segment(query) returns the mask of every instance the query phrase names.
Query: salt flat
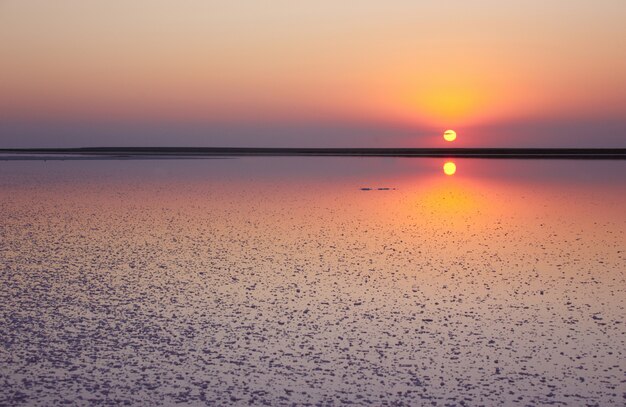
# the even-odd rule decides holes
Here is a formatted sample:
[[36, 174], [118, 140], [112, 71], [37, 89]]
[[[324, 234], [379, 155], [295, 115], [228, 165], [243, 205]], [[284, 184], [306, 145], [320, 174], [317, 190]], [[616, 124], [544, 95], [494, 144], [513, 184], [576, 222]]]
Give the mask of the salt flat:
[[1, 163], [0, 173], [0, 405], [122, 404], [163, 405], [322, 405], [354, 403], [360, 405], [624, 405], [626, 398], [626, 218], [624, 210], [626, 163], [484, 162], [460, 159], [454, 177], [444, 176], [438, 160], [413, 160], [314, 158], [249, 158], [238, 160], [192, 161]]

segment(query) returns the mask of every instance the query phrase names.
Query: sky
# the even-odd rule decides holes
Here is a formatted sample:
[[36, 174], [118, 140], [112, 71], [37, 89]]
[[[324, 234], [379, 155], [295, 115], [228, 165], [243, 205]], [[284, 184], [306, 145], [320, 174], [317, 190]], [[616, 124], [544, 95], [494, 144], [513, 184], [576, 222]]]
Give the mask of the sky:
[[460, 134], [454, 146], [626, 147], [626, 0], [555, 0], [545, 1], [458, 0], [263, 1], [179, 0], [0, 0], [0, 147], [145, 146], [322, 146], [397, 147], [442, 146], [441, 133], [450, 127]]

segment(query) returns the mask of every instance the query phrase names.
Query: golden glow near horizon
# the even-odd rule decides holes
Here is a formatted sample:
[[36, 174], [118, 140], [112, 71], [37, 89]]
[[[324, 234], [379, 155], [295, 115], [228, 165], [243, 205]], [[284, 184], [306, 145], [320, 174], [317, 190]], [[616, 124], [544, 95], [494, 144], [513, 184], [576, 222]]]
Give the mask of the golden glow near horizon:
[[457, 136], [456, 132], [453, 130], [446, 130], [443, 135], [443, 136], [446, 141], [451, 142], [455, 140]]
[[58, 118], [93, 117], [104, 121], [122, 118], [149, 120], [308, 122], [377, 122], [433, 128], [445, 125], [464, 127], [520, 119], [622, 117], [626, 114], [626, 48], [625, 1], [609, 0], [556, 0], [549, 2], [500, 2], [492, 0], [453, 2], [392, 0], [383, 3], [372, 0], [352, 1], [280, 2], [269, 6], [264, 2], [138, 0], [133, 2], [88, 2], [77, 0], [0, 0], [0, 59], [3, 63], [0, 78], [0, 116], [8, 118]]
[[445, 174], [450, 176], [455, 174], [456, 172], [456, 166], [454, 162], [446, 162], [443, 167], [443, 170]]

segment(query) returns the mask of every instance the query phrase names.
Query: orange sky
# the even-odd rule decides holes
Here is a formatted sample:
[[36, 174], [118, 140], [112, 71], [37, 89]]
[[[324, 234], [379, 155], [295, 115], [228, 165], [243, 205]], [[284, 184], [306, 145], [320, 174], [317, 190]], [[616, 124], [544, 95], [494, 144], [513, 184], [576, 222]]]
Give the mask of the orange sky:
[[436, 129], [482, 127], [512, 121], [620, 120], [626, 113], [626, 2], [619, 0], [582, 1], [569, 0], [509, 2], [497, 1], [387, 1], [245, 2], [188, 0], [84, 1], [3, 0], [0, 4], [0, 120], [25, 122], [40, 121], [173, 121], [178, 123], [247, 122], [298, 123], [322, 122], [381, 123], [410, 128]]

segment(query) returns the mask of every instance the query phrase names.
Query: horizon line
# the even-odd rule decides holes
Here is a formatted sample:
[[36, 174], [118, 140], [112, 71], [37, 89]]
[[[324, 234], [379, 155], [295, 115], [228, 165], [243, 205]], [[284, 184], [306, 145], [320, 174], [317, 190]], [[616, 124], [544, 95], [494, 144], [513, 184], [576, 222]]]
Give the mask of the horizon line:
[[505, 158], [524, 159], [577, 159], [600, 160], [626, 160], [626, 148], [487, 148], [483, 147], [477, 148], [443, 147], [433, 148], [417, 148], [391, 147], [387, 148], [335, 147], [304, 148], [296, 147], [79, 147], [77, 148], [0, 148], [0, 154], [14, 157], [28, 155], [33, 155], [32, 159], [46, 159], [44, 155], [57, 156], [62, 155], [72, 157], [126, 158], [141, 157], [198, 158], [252, 156], [308, 156], [365, 157], [466, 158], [488, 158], [501, 159]]

